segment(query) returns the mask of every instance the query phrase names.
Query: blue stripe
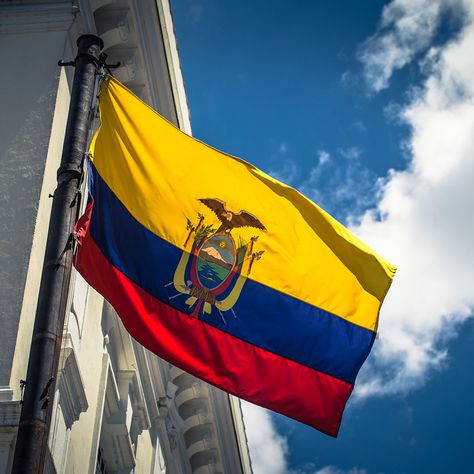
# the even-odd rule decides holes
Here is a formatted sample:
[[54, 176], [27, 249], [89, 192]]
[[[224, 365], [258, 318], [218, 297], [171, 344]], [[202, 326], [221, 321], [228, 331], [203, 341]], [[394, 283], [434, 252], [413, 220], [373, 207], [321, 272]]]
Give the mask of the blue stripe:
[[[235, 318], [230, 310], [222, 315], [213, 307], [210, 315], [200, 315], [201, 320], [247, 342], [352, 384], [360, 368], [370, 351], [375, 337], [375, 333], [288, 295], [248, 279], [234, 308]], [[90, 191], [94, 201], [90, 230], [93, 238], [109, 261], [129, 278], [155, 297], [184, 313], [191, 313], [185, 302], [189, 295], [180, 295], [172, 284], [174, 273], [183, 251], [148, 230], [135, 220], [91, 165], [90, 170]]]

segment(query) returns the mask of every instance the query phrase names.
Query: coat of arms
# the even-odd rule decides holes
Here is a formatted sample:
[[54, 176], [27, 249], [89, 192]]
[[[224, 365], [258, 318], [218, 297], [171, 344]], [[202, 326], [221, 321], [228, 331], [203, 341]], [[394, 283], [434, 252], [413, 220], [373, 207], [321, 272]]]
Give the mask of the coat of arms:
[[191, 317], [199, 318], [200, 314], [212, 314], [213, 308], [217, 310], [225, 324], [224, 312], [229, 311], [236, 317], [233, 308], [252, 269], [254, 262], [262, 257], [263, 250], [257, 251], [254, 246], [259, 236], [252, 236], [247, 243], [240, 236], [237, 243], [232, 233], [233, 229], [244, 227], [250, 227], [264, 231], [267, 230], [257, 217], [245, 210], [235, 213], [227, 209], [224, 201], [214, 198], [204, 198], [198, 200], [213, 211], [221, 223], [217, 229], [211, 224], [206, 224], [203, 215], [199, 213], [195, 224], [188, 218], [186, 227], [188, 234], [184, 245], [185, 249], [177, 266], [172, 284], [179, 294], [173, 295], [170, 299], [183, 295], [187, 295], [186, 303], [189, 308]]

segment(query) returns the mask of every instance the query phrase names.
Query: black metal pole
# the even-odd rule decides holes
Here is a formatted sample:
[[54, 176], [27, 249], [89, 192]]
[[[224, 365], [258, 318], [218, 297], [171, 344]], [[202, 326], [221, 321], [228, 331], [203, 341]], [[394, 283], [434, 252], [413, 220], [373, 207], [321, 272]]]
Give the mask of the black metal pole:
[[57, 173], [57, 185], [54, 195], [37, 307], [31, 345], [23, 402], [12, 469], [12, 473], [42, 473], [45, 464], [55, 385], [56, 381], [72, 264], [72, 233], [80, 203], [79, 194], [83, 170], [83, 160], [86, 150], [90, 120], [90, 115], [94, 94], [99, 58], [103, 45], [102, 39], [93, 35], [84, 35], [77, 39], [78, 53], [74, 63], [75, 71], [61, 163]]

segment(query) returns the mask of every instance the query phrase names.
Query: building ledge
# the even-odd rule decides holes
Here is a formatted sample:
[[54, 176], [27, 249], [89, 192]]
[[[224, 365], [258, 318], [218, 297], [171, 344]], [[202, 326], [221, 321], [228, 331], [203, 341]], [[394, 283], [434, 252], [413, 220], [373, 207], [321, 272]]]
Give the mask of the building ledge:
[[18, 426], [21, 412], [21, 401], [10, 401], [6, 402], [1, 400], [0, 405], [0, 429], [8, 427], [12, 428], [16, 428]]

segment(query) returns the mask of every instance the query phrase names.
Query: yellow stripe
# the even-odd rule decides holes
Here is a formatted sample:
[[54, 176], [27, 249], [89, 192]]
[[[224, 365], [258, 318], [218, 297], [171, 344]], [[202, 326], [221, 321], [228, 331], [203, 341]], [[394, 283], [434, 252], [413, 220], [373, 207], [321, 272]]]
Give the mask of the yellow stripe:
[[253, 236], [259, 237], [254, 246], [255, 251], [265, 250], [263, 256], [253, 264], [250, 277], [256, 281], [321, 308], [371, 330], [376, 330], [379, 308], [394, 275], [395, 267], [379, 256], [330, 216], [295, 190], [279, 182], [244, 161], [225, 154], [186, 135], [152, 110], [113, 78], [103, 84], [100, 103], [102, 124], [91, 148], [94, 164], [100, 175], [133, 216], [148, 229], [178, 247], [183, 248], [187, 236], [186, 217], [196, 223], [198, 212], [205, 216], [205, 223], [219, 227], [220, 223], [215, 214], [197, 199], [204, 198], [216, 198], [225, 202], [227, 209], [236, 212], [245, 210], [257, 217], [268, 231], [248, 227], [235, 228], [232, 233], [235, 239], [241, 238], [247, 241]]

